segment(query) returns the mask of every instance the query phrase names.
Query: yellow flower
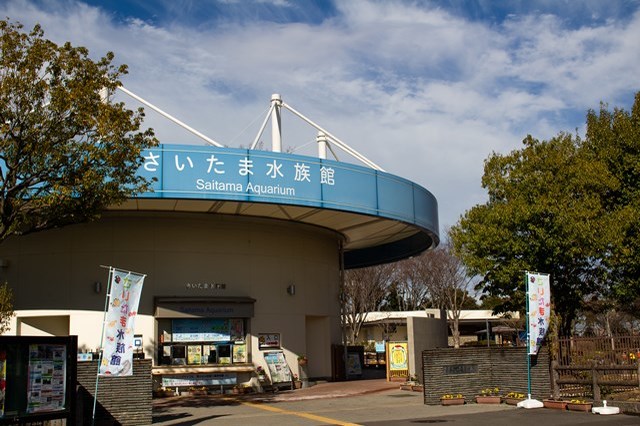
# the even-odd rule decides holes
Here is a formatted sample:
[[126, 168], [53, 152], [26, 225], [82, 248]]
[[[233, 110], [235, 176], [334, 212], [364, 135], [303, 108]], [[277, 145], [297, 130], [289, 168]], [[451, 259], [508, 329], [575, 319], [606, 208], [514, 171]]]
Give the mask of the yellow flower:
[[461, 394], [444, 394], [446, 395], [442, 395], [441, 399], [452, 399], [463, 398], [463, 395]]
[[577, 399], [573, 399], [569, 401], [571, 402], [569, 403], [576, 404], [586, 404], [587, 402], [588, 401]]

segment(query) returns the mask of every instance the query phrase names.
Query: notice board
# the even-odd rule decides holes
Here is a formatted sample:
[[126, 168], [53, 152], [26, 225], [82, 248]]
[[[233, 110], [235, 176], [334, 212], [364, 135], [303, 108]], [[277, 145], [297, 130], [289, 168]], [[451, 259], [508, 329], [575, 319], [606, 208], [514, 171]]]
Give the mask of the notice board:
[[77, 336], [55, 337], [31, 336], [0, 336], [0, 356], [2, 360], [0, 380], [5, 385], [1, 394], [0, 411], [0, 424], [11, 424], [17, 422], [36, 421], [65, 418], [70, 421], [75, 420], [75, 386], [77, 377]]
[[283, 351], [270, 351], [264, 353], [264, 358], [267, 364], [272, 384], [276, 385], [280, 383], [284, 383], [291, 385], [292, 380], [291, 371], [286, 361]]

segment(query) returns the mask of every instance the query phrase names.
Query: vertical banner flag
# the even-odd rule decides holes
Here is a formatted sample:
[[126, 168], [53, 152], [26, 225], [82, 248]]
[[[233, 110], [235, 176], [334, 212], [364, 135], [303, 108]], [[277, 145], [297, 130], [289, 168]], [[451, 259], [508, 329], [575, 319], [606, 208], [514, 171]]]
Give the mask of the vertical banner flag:
[[99, 371], [99, 375], [122, 376], [133, 375], [133, 346], [135, 319], [137, 313], [140, 296], [145, 276], [128, 271], [111, 268], [111, 275], [109, 301], [104, 326], [102, 359]]
[[527, 272], [528, 319], [529, 323], [529, 354], [533, 355], [537, 354], [549, 327], [550, 315], [550, 278], [548, 274], [539, 274]]

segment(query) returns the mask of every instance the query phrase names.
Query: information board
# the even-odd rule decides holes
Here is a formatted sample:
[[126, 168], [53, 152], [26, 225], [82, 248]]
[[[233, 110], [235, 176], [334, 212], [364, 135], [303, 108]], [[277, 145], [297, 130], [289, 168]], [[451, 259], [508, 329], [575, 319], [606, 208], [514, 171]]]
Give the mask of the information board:
[[27, 391], [28, 400], [27, 403], [27, 413], [33, 413], [63, 410], [65, 406], [66, 382], [66, 345], [39, 344], [33, 344], [29, 346], [28, 384]]
[[210, 341], [231, 341], [230, 323], [228, 319], [208, 318], [206, 319], [173, 319], [172, 326], [173, 342], [179, 342]]
[[258, 338], [259, 350], [268, 349], [278, 349], [281, 347], [280, 340], [280, 333], [258, 333]]
[[76, 407], [77, 357], [77, 336], [0, 336], [0, 424], [17, 424], [38, 423], [45, 420], [66, 419], [68, 424], [75, 424]]
[[211, 374], [184, 375], [168, 376], [163, 376], [162, 381], [162, 385], [166, 387], [206, 386], [221, 385], [233, 385], [237, 384], [237, 375], [234, 373], [213, 373]]
[[285, 383], [290, 384], [292, 380], [291, 371], [287, 363], [283, 351], [271, 351], [264, 353], [264, 358], [267, 364], [272, 384]]
[[348, 353], [347, 362], [347, 376], [358, 376], [362, 375], [362, 368], [360, 360], [360, 355], [357, 353]]

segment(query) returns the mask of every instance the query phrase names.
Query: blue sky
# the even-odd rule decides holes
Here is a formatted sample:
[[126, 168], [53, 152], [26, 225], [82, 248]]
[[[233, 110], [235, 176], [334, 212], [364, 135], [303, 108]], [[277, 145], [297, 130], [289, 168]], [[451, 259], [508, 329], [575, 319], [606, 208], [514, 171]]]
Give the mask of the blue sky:
[[[109, 50], [116, 53], [116, 62], [129, 64], [129, 74], [122, 79], [125, 87], [220, 143], [233, 147], [250, 146], [266, 113], [272, 93], [281, 93], [282, 99], [388, 171], [423, 185], [438, 197], [441, 227], [453, 225], [466, 210], [487, 198], [480, 184], [484, 160], [492, 152], [505, 153], [519, 148], [526, 134], [545, 140], [563, 131], [583, 133], [586, 110], [598, 108], [600, 101], [629, 110], [640, 85], [640, 0], [476, 0], [423, 1], [377, 0], [296, 1], [290, 0], [5, 0], [0, 3], [0, 15], [22, 22], [28, 28], [39, 22], [50, 40], [86, 46], [97, 59]], [[283, 147], [301, 154], [312, 155], [316, 130], [284, 111], [283, 116]], [[164, 143], [204, 144], [201, 140], [148, 109], [146, 122]], [[118, 97], [133, 109], [141, 105], [124, 94]], [[340, 153], [340, 160], [358, 162]]]

